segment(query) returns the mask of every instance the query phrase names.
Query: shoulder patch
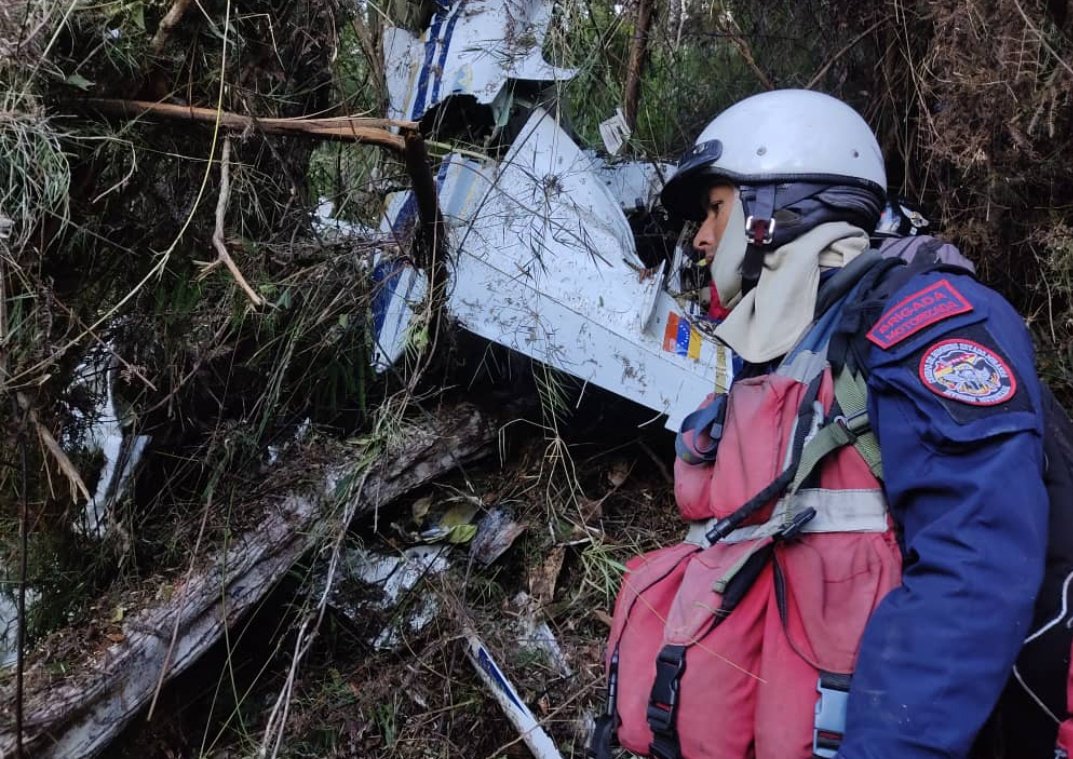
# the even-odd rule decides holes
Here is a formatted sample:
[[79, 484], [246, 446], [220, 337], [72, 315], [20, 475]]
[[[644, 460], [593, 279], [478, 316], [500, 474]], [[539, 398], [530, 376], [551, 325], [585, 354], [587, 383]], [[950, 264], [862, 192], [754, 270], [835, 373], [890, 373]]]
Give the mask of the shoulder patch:
[[995, 351], [973, 340], [961, 338], [941, 340], [924, 349], [920, 360], [918, 374], [926, 388], [940, 397], [972, 406], [991, 406], [1007, 402], [1013, 398], [1017, 390], [1016, 379], [1007, 362]]
[[905, 298], [885, 312], [867, 334], [867, 339], [880, 348], [887, 350], [929, 326], [952, 316], [973, 311], [973, 307], [947, 279], [943, 278]]

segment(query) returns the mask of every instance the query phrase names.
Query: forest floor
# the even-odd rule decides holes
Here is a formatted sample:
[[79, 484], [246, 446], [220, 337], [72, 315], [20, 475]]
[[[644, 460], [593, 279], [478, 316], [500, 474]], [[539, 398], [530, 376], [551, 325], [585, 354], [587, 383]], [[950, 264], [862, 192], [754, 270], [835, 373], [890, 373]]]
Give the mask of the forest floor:
[[[531, 423], [510, 424], [506, 457], [466, 469], [353, 524], [349, 536], [347, 571], [335, 585], [317, 643], [298, 671], [280, 757], [476, 757], [529, 756], [528, 750], [467, 659], [465, 631], [476, 632], [566, 758], [583, 756], [588, 734], [603, 702], [603, 655], [615, 595], [625, 562], [633, 555], [679, 540], [682, 531], [674, 509], [672, 482], [673, 437], [642, 408], [589, 389], [579, 412], [551, 437]], [[295, 591], [304, 584], [287, 580], [205, 658], [166, 689], [152, 722], [135, 722], [107, 754], [116, 757], [243, 757], [257, 754], [267, 718], [288, 677], [295, 632], [295, 610], [305, 602]], [[499, 525], [498, 558], [482, 533], [491, 521]], [[437, 524], [449, 537], [431, 543]]]

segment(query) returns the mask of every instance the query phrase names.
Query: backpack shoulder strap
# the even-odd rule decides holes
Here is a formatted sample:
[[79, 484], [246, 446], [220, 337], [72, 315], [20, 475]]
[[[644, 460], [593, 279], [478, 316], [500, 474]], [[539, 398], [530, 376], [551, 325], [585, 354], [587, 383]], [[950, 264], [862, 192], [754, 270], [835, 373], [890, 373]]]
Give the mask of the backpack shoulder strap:
[[834, 394], [837, 405], [841, 412], [822, 426], [804, 446], [796, 475], [788, 490], [790, 494], [795, 493], [823, 459], [846, 445], [852, 445], [866, 462], [873, 475], [879, 480], [883, 480], [883, 470], [878, 440], [872, 430], [867, 411], [867, 384], [863, 374], [851, 371], [844, 365], [834, 376]]
[[840, 321], [830, 342], [827, 357], [831, 366], [837, 412], [807, 442], [802, 452], [800, 465], [788, 490], [791, 494], [799, 489], [823, 459], [846, 445], [852, 445], [866, 462], [873, 475], [880, 481], [884, 477], [879, 444], [867, 413], [868, 392], [865, 357], [868, 344], [858, 344], [869, 326], [877, 319], [893, 293], [918, 273], [936, 268], [936, 259], [927, 255], [916, 255], [911, 263], [899, 257], [886, 257], [871, 266], [863, 276], [847, 301], [841, 305]]
[[933, 271], [952, 271], [964, 274], [967, 266], [943, 253], [947, 247], [957, 253], [953, 246], [931, 237], [911, 238], [908, 245], [882, 251], [883, 262], [871, 268], [862, 280], [851, 301], [844, 305], [842, 319], [831, 341], [828, 356], [832, 369], [835, 399], [841, 413], [815, 435], [803, 452], [803, 465], [794, 481], [797, 487], [809, 474], [804, 465], [809, 462], [811, 469], [823, 458], [842, 446], [853, 445], [865, 461], [876, 478], [882, 481], [883, 471], [879, 444], [867, 414], [867, 352], [871, 347], [865, 336], [872, 324], [879, 318], [893, 294], [902, 288], [912, 277]]

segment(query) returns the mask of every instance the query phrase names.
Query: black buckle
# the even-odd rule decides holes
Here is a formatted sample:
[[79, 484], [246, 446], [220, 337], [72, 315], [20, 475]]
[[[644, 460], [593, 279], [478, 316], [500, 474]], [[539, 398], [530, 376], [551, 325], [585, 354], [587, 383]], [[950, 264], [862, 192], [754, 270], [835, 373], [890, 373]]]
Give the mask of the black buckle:
[[685, 646], [664, 646], [657, 657], [656, 664], [656, 673], [646, 714], [649, 725], [654, 734], [667, 733], [673, 730], [677, 708], [680, 679], [685, 667]]
[[793, 539], [798, 535], [804, 526], [816, 516], [817, 512], [815, 508], [809, 507], [796, 514], [788, 525], [782, 528], [773, 538], [777, 541], [784, 541]]
[[617, 646], [611, 657], [608, 671], [607, 694], [605, 713], [596, 720], [590, 744], [586, 752], [588, 759], [610, 759], [616, 731], [618, 726], [617, 701], [617, 686], [619, 659], [619, 652]]
[[617, 719], [611, 715], [605, 713], [597, 719], [589, 746], [586, 751], [587, 759], [610, 759]]
[[832, 759], [836, 756], [841, 744], [845, 729], [846, 711], [851, 680], [850, 676], [825, 672], [821, 672], [818, 679], [817, 690], [819, 694], [815, 709], [813, 740], [813, 756], [822, 759]]

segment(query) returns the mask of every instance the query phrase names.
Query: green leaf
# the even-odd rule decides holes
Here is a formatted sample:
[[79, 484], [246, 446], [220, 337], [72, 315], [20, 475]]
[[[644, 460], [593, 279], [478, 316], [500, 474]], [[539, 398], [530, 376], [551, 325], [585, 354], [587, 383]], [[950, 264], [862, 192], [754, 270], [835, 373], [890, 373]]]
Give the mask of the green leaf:
[[424, 326], [419, 329], [412, 332], [410, 338], [411, 343], [417, 351], [422, 352], [427, 348], [430, 338], [428, 328]]
[[132, 10], [132, 18], [136, 26], [143, 32], [146, 30], [144, 11], [144, 5], [139, 2], [133, 5]]
[[464, 525], [457, 525], [449, 530], [446, 539], [450, 544], [460, 544], [467, 543], [473, 539], [477, 533], [478, 526], [473, 524], [466, 524]]
[[78, 88], [83, 91], [87, 91], [96, 84], [77, 73], [73, 73], [73, 74], [66, 76], [64, 82]]

